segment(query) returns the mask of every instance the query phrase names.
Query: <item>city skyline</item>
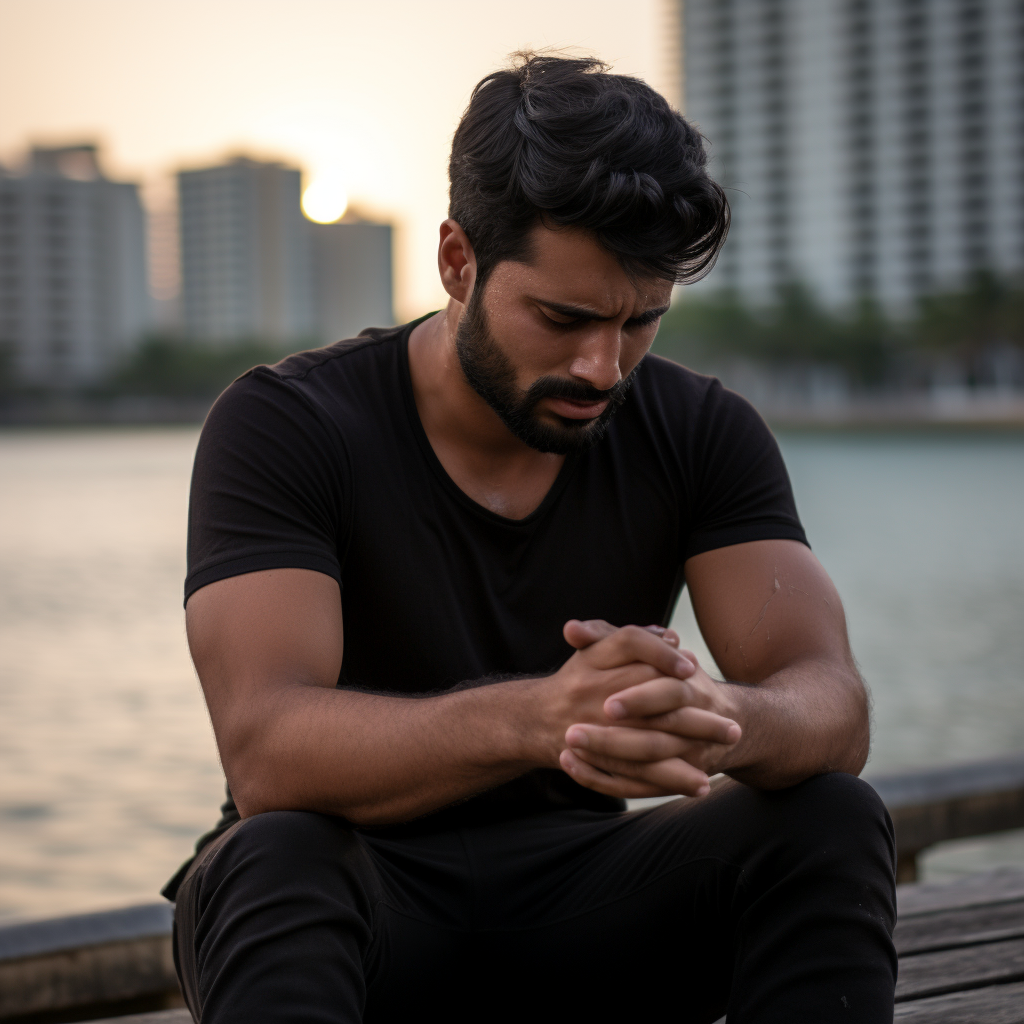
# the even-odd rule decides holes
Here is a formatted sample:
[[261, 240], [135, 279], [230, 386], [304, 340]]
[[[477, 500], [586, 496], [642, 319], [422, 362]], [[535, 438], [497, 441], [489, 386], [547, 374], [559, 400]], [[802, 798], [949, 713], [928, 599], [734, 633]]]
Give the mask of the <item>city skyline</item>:
[[[513, 21], [499, 5], [482, 5], [463, 21], [452, 20], [439, 4], [395, 0], [372, 7], [326, 0], [268, 0], [135, 4], [127, 0], [0, 0], [0, 163], [10, 163], [33, 144], [100, 143], [115, 177], [140, 181], [159, 250], [162, 218], [172, 223], [173, 176], [180, 170], [213, 164], [233, 155], [282, 160], [303, 167], [305, 185], [321, 176], [339, 178], [359, 211], [396, 224], [396, 301], [398, 316], [413, 316], [443, 301], [435, 270], [436, 232], [447, 205], [446, 161], [451, 134], [476, 82], [519, 48], [569, 47], [599, 55], [621, 72], [640, 75], [669, 95], [676, 87], [678, 49], [671, 0], [638, 0], [624, 19], [621, 6], [604, 0], [523, 1]], [[156, 293], [173, 285], [174, 260], [158, 251], [150, 257]]]

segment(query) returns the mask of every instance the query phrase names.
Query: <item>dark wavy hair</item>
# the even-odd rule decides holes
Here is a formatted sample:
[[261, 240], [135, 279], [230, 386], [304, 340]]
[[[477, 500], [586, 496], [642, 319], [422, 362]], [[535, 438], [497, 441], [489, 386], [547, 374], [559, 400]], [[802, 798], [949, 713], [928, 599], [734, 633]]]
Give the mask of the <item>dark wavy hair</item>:
[[726, 238], [730, 221], [729, 205], [722, 188], [708, 176], [702, 135], [656, 92], [640, 79], [608, 73], [608, 66], [597, 59], [520, 52], [509, 69], [492, 73], [477, 84], [454, 136], [449, 167], [450, 189], [449, 216], [459, 223], [474, 247], [481, 284], [500, 261], [529, 262], [528, 232], [539, 221], [556, 227], [569, 225], [590, 230], [631, 276], [653, 276], [683, 284], [698, 280], [711, 269]]

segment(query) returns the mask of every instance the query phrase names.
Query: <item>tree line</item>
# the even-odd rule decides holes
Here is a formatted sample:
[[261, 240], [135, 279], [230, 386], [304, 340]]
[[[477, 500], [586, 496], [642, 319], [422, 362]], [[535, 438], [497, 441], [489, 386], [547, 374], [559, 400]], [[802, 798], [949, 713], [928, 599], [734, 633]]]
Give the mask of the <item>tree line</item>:
[[681, 294], [663, 321], [653, 350], [699, 370], [717, 372], [741, 359], [769, 370], [826, 367], [841, 373], [852, 389], [916, 388], [951, 379], [968, 386], [1024, 386], [1024, 282], [1001, 279], [989, 274], [978, 274], [962, 289], [927, 295], [904, 317], [891, 316], [877, 303], [866, 298], [851, 310], [831, 311], [818, 302], [808, 289], [796, 283], [781, 290], [775, 303], [756, 309], [729, 292]]

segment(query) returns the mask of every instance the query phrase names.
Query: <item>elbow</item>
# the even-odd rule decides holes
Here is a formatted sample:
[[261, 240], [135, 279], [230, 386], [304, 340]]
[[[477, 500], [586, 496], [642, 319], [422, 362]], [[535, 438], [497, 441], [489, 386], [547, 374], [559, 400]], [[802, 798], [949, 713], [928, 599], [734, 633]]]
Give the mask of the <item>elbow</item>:
[[850, 689], [851, 701], [846, 715], [840, 725], [833, 747], [833, 753], [826, 771], [837, 771], [859, 776], [866, 764], [870, 750], [870, 700], [865, 685], [859, 675], [855, 673]]

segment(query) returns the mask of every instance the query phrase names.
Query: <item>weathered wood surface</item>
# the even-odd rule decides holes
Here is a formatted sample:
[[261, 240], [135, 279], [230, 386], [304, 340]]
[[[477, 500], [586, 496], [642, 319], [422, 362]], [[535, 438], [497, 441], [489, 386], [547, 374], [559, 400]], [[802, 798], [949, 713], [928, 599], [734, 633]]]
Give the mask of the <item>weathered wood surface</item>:
[[1024, 871], [1016, 868], [1005, 867], [960, 877], [952, 881], [918, 883], [897, 887], [898, 915], [901, 921], [924, 914], [951, 909], [987, 906], [1002, 902], [1024, 899]]
[[1024, 870], [1005, 869], [969, 876], [951, 883], [933, 883], [902, 886], [898, 891], [899, 916], [894, 938], [900, 958], [895, 1021], [899, 1024], [1024, 1024]]
[[52, 1014], [74, 1009], [93, 1014], [158, 1008], [181, 1004], [170, 945], [171, 905], [163, 903], [98, 913], [11, 924], [0, 929], [0, 1020], [24, 1019], [33, 1014]]
[[1024, 984], [1018, 983], [990, 987], [897, 1004], [894, 1021], [898, 1024], [1024, 1024]]
[[1024, 980], [1024, 938], [978, 945], [967, 945], [935, 952], [924, 953], [900, 958], [896, 999], [900, 1002], [997, 984]]
[[194, 1024], [192, 1016], [187, 1009], [174, 1009], [158, 1012], [123, 1016], [93, 1021], [92, 1024]]
[[898, 955], [903, 956], [992, 943], [1019, 938], [1024, 940], [1024, 901], [1018, 900], [986, 907], [944, 911], [901, 920], [894, 936]]
[[917, 879], [917, 854], [938, 842], [1024, 827], [1024, 755], [1014, 755], [985, 761], [922, 769], [867, 778], [885, 802], [893, 821], [896, 834], [899, 882], [909, 882]]

